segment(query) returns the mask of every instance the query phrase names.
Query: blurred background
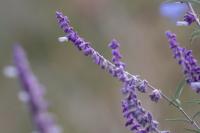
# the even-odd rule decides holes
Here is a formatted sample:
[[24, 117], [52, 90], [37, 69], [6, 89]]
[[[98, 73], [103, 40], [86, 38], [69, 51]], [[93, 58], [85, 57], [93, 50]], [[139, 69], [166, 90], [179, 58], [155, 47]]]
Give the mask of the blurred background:
[[[92, 46], [109, 59], [111, 58], [110, 50], [107, 46], [112, 38], [117, 39], [121, 44], [121, 52], [123, 55], [123, 60], [127, 65], [127, 69], [130, 73], [141, 75], [141, 77], [147, 79], [151, 84], [160, 89], [165, 93], [170, 96], [174, 94], [177, 83], [182, 79], [182, 74], [180, 68], [172, 57], [165, 35], [165, 31], [169, 29], [178, 34], [178, 38], [182, 45], [193, 49], [197, 59], [200, 59], [200, 55], [199, 51], [200, 47], [198, 38], [195, 40], [193, 45], [189, 45], [189, 35], [194, 27], [177, 27], [172, 23], [161, 16], [159, 12], [159, 7], [162, 1], [160, 0], [128, 0], [124, 1], [118, 0], [60, 0], [56, 1], [48, 0], [0, 0], [0, 71], [0, 132], [5, 133], [31, 133], [33, 129], [27, 107], [19, 101], [18, 94], [21, 90], [20, 85], [17, 79], [10, 79], [5, 77], [2, 71], [8, 65], [12, 65], [12, 45], [16, 42], [21, 43], [28, 55], [33, 71], [41, 82], [46, 88], [47, 92], [46, 97], [50, 103], [50, 110], [55, 116], [64, 133], [131, 133], [128, 129], [124, 127], [124, 120], [121, 113], [121, 107], [120, 103], [123, 96], [120, 93], [121, 84], [115, 79], [105, 72], [99, 69], [89, 58], [85, 57], [79, 52], [69, 43], [62, 45], [56, 39], [65, 34], [59, 27], [55, 18], [55, 11], [59, 10], [69, 17], [72, 25], [79, 33], [83, 37], [92, 43]], [[156, 104], [151, 102], [146, 94], [139, 94], [144, 107], [152, 112], [154, 116], [160, 123], [161, 130], [167, 129], [177, 133], [183, 132], [183, 128], [187, 125], [183, 123], [169, 122], [164, 120], [167, 118], [181, 117], [181, 114], [163, 100]], [[182, 100], [198, 97], [194, 92], [187, 88], [183, 93]], [[186, 110], [191, 114], [197, 112], [200, 108], [194, 105], [185, 105]]]

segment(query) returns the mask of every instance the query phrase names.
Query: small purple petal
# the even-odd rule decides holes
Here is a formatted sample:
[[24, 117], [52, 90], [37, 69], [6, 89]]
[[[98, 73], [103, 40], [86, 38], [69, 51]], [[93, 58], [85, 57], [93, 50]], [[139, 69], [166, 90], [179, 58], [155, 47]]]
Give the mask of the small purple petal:
[[113, 39], [109, 44], [108, 46], [112, 49], [116, 49], [119, 48], [120, 45], [117, 40]]
[[161, 91], [156, 89], [155, 90], [154, 89], [150, 95], [150, 99], [155, 102], [157, 102], [161, 99], [162, 95], [161, 97]]

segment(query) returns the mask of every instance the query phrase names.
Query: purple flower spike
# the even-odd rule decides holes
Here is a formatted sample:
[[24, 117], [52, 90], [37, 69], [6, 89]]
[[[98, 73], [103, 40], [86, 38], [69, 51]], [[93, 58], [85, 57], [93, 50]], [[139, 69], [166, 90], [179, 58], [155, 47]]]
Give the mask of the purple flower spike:
[[167, 31], [166, 34], [171, 49], [173, 53], [174, 57], [177, 61], [179, 65], [180, 65], [185, 76], [185, 78], [187, 82], [193, 90], [200, 94], [200, 87], [198, 87], [193, 83], [200, 82], [200, 67], [196, 60], [192, 54], [192, 51], [185, 48], [181, 47], [179, 43], [177, 42], [176, 35], [172, 33], [169, 31]]
[[138, 82], [132, 82], [133, 79], [130, 79], [131, 82], [129, 82], [125, 83], [122, 90], [127, 93], [122, 93], [127, 96], [126, 97], [122, 102], [122, 109], [123, 115], [126, 120], [126, 122], [125, 126], [129, 127], [131, 128], [129, 129], [133, 131], [133, 133], [137, 132], [138, 133], [148, 133], [157, 132], [158, 130], [158, 122], [154, 121], [152, 115], [142, 107], [140, 102], [138, 99], [135, 91], [137, 90], [135, 88], [137, 87], [136, 83]]
[[111, 75], [116, 78], [123, 83], [122, 93], [126, 96], [125, 97], [122, 102], [122, 109], [123, 115], [126, 121], [125, 126], [129, 127], [132, 132], [135, 133], [150, 133], [154, 132], [158, 133], [162, 132], [158, 129], [158, 123], [154, 120], [153, 119], [151, 114], [142, 107], [140, 102], [137, 97], [136, 90], [137, 89], [138, 89], [144, 92], [148, 87], [148, 82], [144, 80], [139, 79], [139, 77], [137, 76], [132, 75], [125, 71], [125, 64], [119, 60], [122, 58], [122, 57], [119, 51], [119, 44], [116, 40], [112, 40], [109, 46], [112, 50], [113, 59], [112, 57], [112, 59], [113, 63], [106, 59], [94, 49], [92, 48], [90, 43], [87, 42], [77, 34], [77, 32], [73, 30], [74, 29], [70, 26], [68, 18], [65, 16], [60, 12], [56, 12], [56, 15], [58, 22], [60, 26], [66, 34], [64, 38], [62, 37], [58, 39], [62, 42], [66, 40], [72, 42], [72, 44], [85, 54], [86, 49], [90, 50], [89, 54], [87, 54], [94, 62], [96, 64], [101, 68], [105, 70]]
[[44, 95], [44, 89], [42, 85], [38, 82], [36, 77], [35, 76], [32, 72], [27, 59], [24, 51], [20, 45], [16, 44], [13, 49], [14, 61], [14, 63], [16, 67], [18, 73], [18, 77], [21, 83], [23, 91], [22, 89], [22, 91], [20, 99], [24, 101], [29, 107], [29, 109], [31, 113], [33, 122], [35, 125], [36, 131], [39, 133], [61, 133], [61, 129], [60, 128], [54, 121], [53, 117], [48, 111], [48, 104], [46, 100], [45, 102]]
[[120, 52], [120, 48], [119, 50], [120, 45], [118, 41], [114, 39], [109, 43], [108, 48], [109, 46], [112, 50], [112, 53], [113, 57], [112, 58], [112, 62], [116, 65], [114, 66], [120, 67], [124, 69], [125, 69], [125, 63], [124, 63], [120, 61], [122, 57], [121, 53]]
[[155, 102], [157, 103], [161, 98], [161, 91], [156, 89], [157, 90], [153, 90], [152, 93], [151, 95], [150, 93], [150, 99]]

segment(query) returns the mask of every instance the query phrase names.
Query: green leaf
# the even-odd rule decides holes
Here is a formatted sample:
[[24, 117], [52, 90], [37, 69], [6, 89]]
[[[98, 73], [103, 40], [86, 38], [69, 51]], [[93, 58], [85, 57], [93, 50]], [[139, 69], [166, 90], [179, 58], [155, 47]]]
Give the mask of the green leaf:
[[176, 121], [189, 122], [187, 119], [183, 118], [173, 118], [171, 119], [164, 119], [167, 121]]
[[196, 133], [200, 133], [200, 130], [190, 129], [186, 129], [188, 128], [184, 129], [190, 132]]
[[174, 99], [179, 99], [181, 95], [186, 84], [186, 83], [185, 79], [182, 79], [178, 84], [176, 88], [175, 94], [174, 95]]
[[195, 29], [192, 33], [190, 40], [191, 44], [193, 41], [193, 40], [199, 37], [200, 37], [200, 29]]
[[[182, 79], [178, 84], [175, 90], [176, 90], [174, 96], [172, 98], [171, 102], [173, 102], [178, 106], [181, 105], [181, 101], [179, 99], [181, 95], [186, 84], [186, 83], [185, 79]], [[173, 103], [169, 103], [171, 104]]]
[[186, 101], [186, 103], [187, 103], [200, 104], [200, 99], [193, 99]]
[[197, 112], [193, 115], [192, 119], [195, 119], [199, 114], [200, 116], [200, 111], [198, 112]]

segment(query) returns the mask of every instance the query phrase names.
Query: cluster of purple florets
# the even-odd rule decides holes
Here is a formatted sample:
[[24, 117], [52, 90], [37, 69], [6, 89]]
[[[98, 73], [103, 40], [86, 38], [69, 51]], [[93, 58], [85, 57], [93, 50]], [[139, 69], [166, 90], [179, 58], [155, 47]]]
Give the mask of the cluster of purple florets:
[[188, 23], [188, 25], [191, 25], [194, 21], [195, 23], [195, 18], [194, 14], [190, 11], [187, 11], [185, 15], [184, 16], [184, 21]]
[[192, 50], [188, 50], [185, 48], [181, 47], [176, 38], [176, 35], [172, 33], [169, 31], [167, 31], [166, 34], [171, 49], [173, 53], [174, 57], [178, 62], [178, 63], [181, 67], [185, 76], [185, 78], [187, 82], [192, 88], [194, 90], [198, 93], [200, 93], [200, 67], [196, 60], [192, 54]]
[[195, 23], [195, 18], [194, 14], [190, 11], [187, 11], [184, 16], [183, 19], [183, 21], [177, 21], [177, 26], [190, 26], [194, 21]]
[[[56, 16], [59, 24], [66, 34], [65, 37], [62, 37], [58, 40], [63, 41], [71, 41], [73, 45], [83, 52], [86, 56], [90, 56], [96, 64], [100, 66], [101, 68], [106, 70], [114, 77], [115, 77], [123, 83], [122, 92], [125, 97], [122, 101], [122, 109], [123, 115], [126, 120], [125, 126], [129, 127], [133, 132], [140, 133], [149, 133], [153, 132], [160, 133], [167, 133], [170, 131], [160, 131], [158, 128], [158, 122], [154, 120], [150, 112], [147, 111], [142, 107], [140, 102], [137, 97], [136, 90], [143, 93], [147, 92], [149, 85], [146, 80], [142, 80], [137, 76], [132, 75], [125, 71], [125, 63], [121, 61], [122, 57], [120, 50], [120, 45], [118, 41], [114, 39], [107, 45], [111, 48], [112, 58], [112, 63], [106, 59], [91, 47], [91, 44], [79, 36], [77, 32], [72, 29], [74, 28], [70, 26], [68, 18], [60, 12], [56, 12]], [[184, 48], [180, 47], [176, 39], [175, 35], [170, 32], [166, 32], [171, 48], [174, 54], [174, 56], [182, 67], [187, 81], [193, 88], [198, 94], [200, 91], [200, 85], [196, 83], [200, 80], [200, 68], [193, 56], [192, 57], [191, 51], [189, 51]], [[193, 13], [189, 11], [187, 11], [184, 17], [184, 21], [179, 24], [191, 25], [195, 21], [195, 17]], [[161, 91], [157, 89], [153, 89], [151, 94], [149, 96], [152, 101], [157, 102], [161, 99], [162, 95]]]
[[[132, 132], [137, 133], [169, 133], [169, 131], [160, 131], [158, 125], [159, 123], [155, 120], [153, 118], [152, 114], [143, 108], [139, 99], [138, 100], [137, 91], [144, 93], [148, 92], [149, 87], [151, 89], [151, 93], [149, 96], [152, 101], [157, 103], [162, 97], [166, 98], [160, 90], [154, 88], [145, 80], [140, 79], [139, 76], [133, 75], [129, 73], [125, 70], [126, 64], [121, 61], [122, 57], [120, 50], [120, 45], [118, 41], [114, 39], [109, 43], [108, 47], [111, 48], [112, 58], [112, 62], [111, 62], [105, 58], [94, 49], [92, 48], [90, 43], [81, 38], [78, 34], [69, 23], [69, 19], [60, 12], [56, 12], [56, 16], [59, 24], [66, 34], [64, 37], [60, 37], [58, 40], [62, 42], [66, 41], [70, 41], [78, 50], [82, 51], [84, 55], [88, 56], [102, 69], [107, 71], [108, 73], [122, 82], [122, 86], [121, 91], [124, 97], [121, 103], [123, 116], [125, 119], [125, 126], [129, 128]], [[62, 131], [59, 126], [55, 122], [53, 117], [48, 111], [48, 104], [44, 97], [45, 92], [42, 86], [32, 72], [27, 59], [24, 51], [19, 45], [15, 45], [13, 50], [14, 56], [14, 62], [16, 67], [17, 73], [22, 85], [23, 91], [23, 95], [21, 95], [22, 100], [27, 103], [29, 107], [35, 127], [36, 132], [41, 133], [61, 133]], [[191, 87], [194, 91], [200, 94], [200, 66], [197, 61], [192, 55], [192, 51], [185, 48], [181, 47], [179, 43], [177, 42], [176, 35], [167, 30], [166, 34], [171, 49], [173, 53], [174, 57], [178, 62], [182, 69], [185, 76], [185, 80]], [[183, 18], [183, 21], [178, 21], [176, 25], [183, 26], [187, 26], [192, 24], [193, 22], [198, 21], [193, 11], [187, 11]], [[182, 2], [178, 2], [178, 4], [187, 4]]]
[[122, 91], [125, 96], [125, 97], [122, 101], [122, 109], [123, 115], [126, 120], [125, 126], [130, 127], [130, 130], [134, 131], [132, 132], [142, 133], [157, 132], [158, 130], [158, 122], [154, 120], [153, 119], [151, 113], [147, 111], [141, 106], [141, 102], [138, 99], [136, 93], [136, 88], [138, 88], [137, 83], [137, 78], [135, 77], [134, 77], [128, 81], [124, 83], [122, 90]]
[[[137, 97], [136, 93], [136, 89], [141, 92], [144, 93], [147, 91], [148, 86], [148, 82], [145, 80], [139, 81], [139, 80], [136, 75], [134, 77], [124, 80], [122, 90], [121, 88], [123, 95], [124, 93], [125, 97], [122, 101], [122, 108], [123, 116], [126, 120], [125, 126], [130, 127], [131, 132], [132, 131], [136, 131], [137, 133], [141, 133], [156, 132], [158, 129], [158, 122], [154, 120], [153, 119], [151, 113], [147, 111], [142, 107], [140, 102]], [[117, 67], [123, 71], [124, 71], [125, 67], [125, 63], [124, 63], [120, 60], [122, 57], [122, 55], [120, 53], [120, 48], [119, 50], [120, 44], [114, 39], [113, 39], [108, 46], [112, 49], [112, 61], [115, 65]], [[157, 102], [161, 97], [160, 92], [158, 97], [156, 94], [155, 96], [153, 92], [150, 96], [152, 100]]]
[[[112, 56], [112, 63], [106, 59], [91, 47], [91, 44], [83, 39], [78, 35], [76, 31], [75, 32], [71, 26], [70, 26], [68, 18], [65, 16], [60, 12], [56, 12], [56, 16], [59, 24], [66, 34], [65, 37], [62, 37], [58, 40], [63, 41], [71, 41], [74, 46], [76, 47], [86, 55], [91, 57], [95, 63], [108, 72], [114, 77], [115, 77], [123, 83], [122, 93], [126, 96], [125, 97], [122, 101], [122, 109], [123, 115], [126, 120], [125, 126], [130, 127], [131, 131], [139, 133], [146, 133], [157, 132], [162, 133], [166, 132], [167, 133], [169, 131], [160, 131], [158, 128], [158, 122], [154, 120], [150, 112], [147, 111], [142, 107], [140, 102], [137, 97], [136, 90], [136, 89], [141, 92], [143, 93], [147, 92], [148, 86], [149, 88], [148, 83], [146, 80], [142, 80], [137, 76], [132, 75], [125, 71], [125, 65], [126, 64], [121, 61], [122, 56], [119, 49], [120, 45], [114, 38], [108, 45], [111, 49]], [[161, 91], [155, 89], [150, 95], [151, 100], [155, 102], [158, 102], [161, 98]]]
[[29, 65], [29, 63], [26, 57], [26, 55], [24, 51], [20, 45], [16, 44], [13, 49], [14, 59], [14, 63], [16, 67], [17, 73], [21, 83], [23, 89], [21, 93], [21, 100], [27, 104], [31, 113], [32, 119], [35, 127], [35, 131], [39, 133], [62, 133], [61, 128], [56, 124], [52, 114], [48, 112], [48, 104], [46, 100], [44, 98], [45, 91], [43, 87], [38, 81], [34, 74], [33, 74]]
[[113, 57], [112, 56], [112, 61], [115, 65], [115, 66], [120, 68], [125, 69], [125, 63], [124, 63], [119, 60], [123, 57], [122, 56], [120, 52], [120, 48], [119, 50], [120, 45], [118, 41], [114, 39], [113, 39], [108, 46], [112, 49], [112, 53]]

